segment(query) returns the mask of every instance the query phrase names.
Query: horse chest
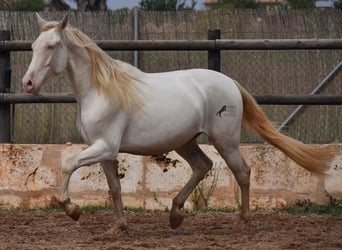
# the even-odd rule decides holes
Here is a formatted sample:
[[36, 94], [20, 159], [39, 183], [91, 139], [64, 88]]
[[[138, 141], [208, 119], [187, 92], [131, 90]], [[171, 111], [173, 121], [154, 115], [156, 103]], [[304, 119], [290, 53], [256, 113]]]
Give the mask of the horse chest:
[[118, 133], [124, 129], [126, 120], [124, 115], [118, 112], [110, 112], [102, 107], [102, 109], [93, 110], [89, 111], [90, 110], [79, 109], [77, 121], [77, 127], [80, 134], [84, 141], [89, 145], [93, 144], [97, 140], [101, 139], [107, 141], [111, 141], [116, 138]]

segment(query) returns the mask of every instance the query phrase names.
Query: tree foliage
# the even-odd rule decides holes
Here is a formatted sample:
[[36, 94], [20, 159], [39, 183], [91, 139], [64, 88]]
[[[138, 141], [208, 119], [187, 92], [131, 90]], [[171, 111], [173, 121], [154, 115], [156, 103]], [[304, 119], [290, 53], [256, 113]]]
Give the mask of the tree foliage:
[[315, 0], [288, 0], [287, 3], [290, 9], [306, 9], [315, 8]]
[[45, 6], [44, 0], [0, 0], [0, 8], [1, 10], [16, 11], [40, 11], [44, 9], [44, 4]]
[[174, 0], [141, 0], [139, 4], [139, 6], [141, 10], [152, 11], [168, 11], [187, 10], [193, 10], [197, 2], [193, 0], [192, 1], [190, 6], [186, 4], [186, 0], [180, 0], [182, 1]]
[[74, 0], [74, 2], [76, 2], [78, 10], [87, 11], [103, 11], [108, 9], [107, 4], [107, 0], [95, 0], [91, 1], [87, 0]]
[[46, 3], [45, 10], [48, 11], [66, 11], [70, 9], [70, 6], [67, 4], [62, 0], [50, 0], [50, 1], [47, 5]]
[[334, 7], [340, 9], [342, 9], [342, 0], [337, 0], [339, 1], [334, 2]]
[[259, 7], [261, 5], [255, 2], [257, 1], [253, 0], [219, 0], [217, 3], [212, 6], [213, 8], [228, 9], [255, 9]]
[[[107, 0], [91, 0], [93, 1], [87, 0], [73, 0], [76, 4], [77, 5], [77, 9], [83, 11], [103, 11], [108, 9], [107, 6]], [[63, 0], [49, 0], [49, 3], [46, 5], [48, 6], [50, 10], [66, 10], [70, 9], [70, 6]]]
[[7, 10], [8, 9], [10, 5], [10, 1], [6, 0], [0, 0], [0, 10]]

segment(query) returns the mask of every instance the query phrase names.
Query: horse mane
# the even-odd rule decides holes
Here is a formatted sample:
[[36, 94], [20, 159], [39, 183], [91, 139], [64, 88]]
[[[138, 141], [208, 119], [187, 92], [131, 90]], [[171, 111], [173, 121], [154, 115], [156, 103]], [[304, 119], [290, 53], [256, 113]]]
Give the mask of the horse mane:
[[[65, 37], [71, 44], [86, 49], [91, 63], [91, 73], [92, 81], [99, 93], [103, 94], [105, 98], [111, 102], [113, 102], [115, 97], [121, 107], [127, 111], [135, 110], [141, 104], [138, 95], [139, 86], [135, 83], [142, 82], [133, 75], [132, 69], [136, 69], [132, 66], [119, 60], [115, 60], [106, 53], [92, 40], [86, 35], [80, 31], [68, 25], [64, 30]], [[41, 31], [42, 32], [52, 29], [59, 23], [57, 22], [48, 22], [42, 26]]]

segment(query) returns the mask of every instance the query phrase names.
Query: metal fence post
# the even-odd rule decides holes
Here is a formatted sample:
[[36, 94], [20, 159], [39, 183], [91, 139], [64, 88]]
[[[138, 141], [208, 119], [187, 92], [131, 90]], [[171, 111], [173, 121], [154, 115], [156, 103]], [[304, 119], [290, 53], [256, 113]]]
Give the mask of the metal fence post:
[[[0, 51], [0, 93], [10, 93], [11, 78], [10, 57], [10, 51]], [[0, 143], [11, 143], [11, 128], [10, 121], [11, 117], [10, 104], [1, 103], [0, 106]], [[10, 31], [0, 31], [0, 42], [10, 40]]]
[[[133, 26], [134, 32], [134, 41], [140, 40], [139, 39], [139, 12], [138, 7], [134, 7], [133, 12], [134, 18], [133, 16], [133, 20], [134, 28]], [[134, 50], [133, 53], [133, 65], [138, 68], [139, 66], [139, 54], [138, 50]]]
[[[208, 69], [214, 70], [220, 72], [221, 70], [221, 51], [219, 50], [208, 50]], [[208, 30], [208, 40], [212, 40], [221, 39], [221, 30], [217, 29], [213, 30]]]

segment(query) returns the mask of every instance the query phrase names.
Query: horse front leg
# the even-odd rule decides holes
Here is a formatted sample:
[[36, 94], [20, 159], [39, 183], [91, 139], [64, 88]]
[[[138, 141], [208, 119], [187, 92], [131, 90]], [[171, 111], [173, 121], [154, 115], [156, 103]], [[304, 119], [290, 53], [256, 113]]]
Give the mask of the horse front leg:
[[109, 161], [101, 162], [101, 165], [105, 174], [110, 191], [111, 196], [112, 198], [112, 202], [115, 212], [116, 216], [116, 220], [112, 228], [111, 228], [107, 231], [107, 235], [110, 236], [115, 236], [122, 231], [126, 231], [127, 229], [127, 225], [128, 225], [126, 220], [124, 217], [123, 208], [123, 204], [122, 200], [121, 191], [120, 179], [118, 173], [118, 163], [115, 159], [115, 161]]
[[73, 169], [75, 170], [70, 170], [70, 172], [64, 171], [64, 169], [62, 169], [62, 175], [63, 185], [62, 183], [60, 198], [58, 198], [54, 196], [52, 196], [51, 201], [52, 206], [58, 205], [62, 207], [66, 214], [70, 217], [75, 221], [78, 221], [79, 218], [81, 213], [80, 209], [78, 205], [74, 203], [72, 203], [68, 195], [68, 190], [70, 179], [72, 174], [77, 168]]
[[57, 204], [61, 206], [69, 217], [76, 221], [79, 219], [81, 212], [79, 206], [71, 202], [68, 192], [69, 184], [72, 173], [79, 168], [83, 166], [88, 165], [102, 161], [115, 158], [113, 152], [109, 151], [107, 146], [104, 141], [99, 141], [94, 144], [79, 153], [68, 159], [66, 161], [62, 166], [62, 185], [59, 198], [53, 196], [51, 200], [51, 204]]

